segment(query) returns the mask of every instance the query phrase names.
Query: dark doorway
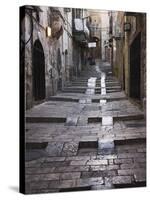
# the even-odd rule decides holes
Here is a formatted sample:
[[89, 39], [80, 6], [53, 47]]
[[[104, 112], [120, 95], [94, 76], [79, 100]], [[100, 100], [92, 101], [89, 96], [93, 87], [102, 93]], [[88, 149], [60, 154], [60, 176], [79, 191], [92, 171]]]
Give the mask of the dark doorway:
[[139, 33], [131, 45], [130, 50], [130, 97], [137, 99], [140, 99], [140, 60], [141, 58], [140, 59], [141, 53], [140, 55], [141, 48], [140, 50], [141, 44], [140, 46], [141, 40], [141, 33]]
[[58, 78], [58, 90], [61, 91], [62, 89], [62, 74], [61, 70], [62, 66], [61, 57], [60, 49], [58, 47], [57, 56], [57, 64]]
[[38, 40], [36, 40], [34, 44], [33, 51], [33, 91], [34, 99], [35, 101], [44, 99], [45, 97], [45, 60], [43, 48], [41, 42]]
[[124, 55], [123, 57], [123, 90], [125, 90], [125, 68], [124, 59]]

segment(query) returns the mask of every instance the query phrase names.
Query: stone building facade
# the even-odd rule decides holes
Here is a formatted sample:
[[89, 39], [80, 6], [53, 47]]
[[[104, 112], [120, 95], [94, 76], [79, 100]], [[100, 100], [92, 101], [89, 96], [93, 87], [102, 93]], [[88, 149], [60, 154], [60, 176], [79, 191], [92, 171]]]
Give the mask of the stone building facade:
[[72, 9], [72, 23], [73, 41], [73, 61], [74, 65], [73, 76], [76, 77], [80, 74], [81, 70], [83, 70], [87, 63], [88, 53], [88, 44], [90, 33], [88, 25], [88, 16], [89, 14], [87, 10], [85, 9]]
[[[73, 17], [71, 8], [59, 8], [39, 6], [25, 6], [21, 8], [20, 14], [21, 32], [20, 30], [21, 44], [21, 67], [24, 72], [25, 88], [25, 95], [26, 109], [30, 108], [37, 104], [49, 99], [50, 96], [55, 95], [57, 91], [62, 90], [65, 85], [72, 79], [72, 77], [76, 75], [76, 70], [81, 71], [81, 64], [84, 60], [80, 55], [84, 56], [79, 49], [78, 45], [74, 39], [72, 29]], [[78, 53], [73, 60], [74, 55], [77, 50]], [[72, 63], [77, 61], [79, 63]]]
[[118, 78], [124, 90], [128, 97], [133, 99], [137, 101], [145, 110], [146, 88], [146, 13], [122, 12], [117, 12], [113, 17], [113, 24], [114, 22], [112, 38], [113, 47], [113, 72]]
[[96, 42], [96, 48], [92, 48], [91, 51], [91, 53], [95, 60], [96, 59], [101, 59], [102, 55], [102, 47], [101, 42], [102, 38], [102, 34], [101, 27], [102, 29], [101, 13], [100, 14], [99, 10], [89, 10], [90, 21], [90, 25], [91, 35], [90, 33], [91, 40], [92, 42]]
[[109, 50], [110, 48], [108, 44], [109, 36], [109, 19], [108, 15], [109, 11], [102, 11], [100, 12], [101, 22], [101, 59], [104, 61], [109, 62]]

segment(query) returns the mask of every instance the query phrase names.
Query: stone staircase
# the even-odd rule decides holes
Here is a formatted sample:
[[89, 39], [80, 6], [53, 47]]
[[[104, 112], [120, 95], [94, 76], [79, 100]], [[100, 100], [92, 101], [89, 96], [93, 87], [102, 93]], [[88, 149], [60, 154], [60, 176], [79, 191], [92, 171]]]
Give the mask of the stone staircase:
[[48, 101], [34, 107], [26, 112], [26, 132], [25, 136], [26, 142], [26, 193], [62, 192], [67, 191], [92, 190], [146, 186], [146, 126], [143, 112], [134, 104], [128, 100], [115, 77], [111, 76], [111, 70], [107, 67], [106, 74], [104, 65], [89, 67], [77, 78], [64, 88], [63, 91], [52, 97]]

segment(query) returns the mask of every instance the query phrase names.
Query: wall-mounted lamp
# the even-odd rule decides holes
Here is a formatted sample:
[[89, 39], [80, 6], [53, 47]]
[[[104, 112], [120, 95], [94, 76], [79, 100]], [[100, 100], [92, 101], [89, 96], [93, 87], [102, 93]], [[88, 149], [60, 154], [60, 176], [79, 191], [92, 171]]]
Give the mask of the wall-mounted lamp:
[[51, 37], [51, 29], [48, 25], [46, 28], [46, 37]]
[[124, 32], [127, 32], [131, 31], [131, 23], [127, 22], [125, 22], [124, 25]]

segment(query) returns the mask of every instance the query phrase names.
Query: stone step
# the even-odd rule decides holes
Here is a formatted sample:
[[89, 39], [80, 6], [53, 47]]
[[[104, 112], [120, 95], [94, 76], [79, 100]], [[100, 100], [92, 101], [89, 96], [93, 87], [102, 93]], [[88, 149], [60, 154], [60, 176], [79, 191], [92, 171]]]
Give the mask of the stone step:
[[146, 143], [146, 136], [144, 136], [140, 138], [135, 136], [133, 139], [133, 137], [129, 138], [125, 138], [121, 137], [123, 138], [117, 138], [117, 136], [114, 140], [115, 145], [128, 145], [137, 144], [141, 144]]
[[66, 118], [62, 117], [26, 117], [26, 123], [65, 123], [66, 122]]
[[[58, 96], [53, 96], [48, 99], [48, 100], [52, 101], [56, 101], [71, 102], [79, 102], [80, 99], [75, 97], [70, 98], [72, 97]], [[118, 101], [123, 100], [127, 100], [127, 97], [115, 97], [117, 98], [113, 97], [115, 98], [106, 97], [104, 98], [95, 98], [91, 99], [91, 102], [94, 103], [99, 103], [101, 99], [102, 100], [105, 99], [108, 101], [106, 102]]]
[[75, 90], [68, 89], [64, 89], [63, 92], [65, 93], [69, 93], [67, 92], [72, 93], [85, 93], [87, 91], [84, 89], [73, 89]]
[[127, 97], [118, 97], [116, 98], [106, 97], [104, 98], [96, 99], [92, 99], [92, 103], [99, 103], [101, 99], [102, 100], [104, 99], [107, 100], [107, 102], [109, 102], [116, 101], [127, 100]]
[[78, 102], [79, 100], [80, 99], [76, 98], [62, 97], [53, 96], [51, 97], [47, 100], [54, 101], [59, 101], [72, 102]]
[[[145, 119], [144, 118], [144, 114], [139, 114], [137, 115], [126, 115], [114, 116], [113, 119], [114, 122], [119, 121], [135, 120]], [[88, 123], [102, 122], [102, 117], [88, 117]]]
[[[95, 89], [95, 93], [98, 94], [102, 93], [101, 92], [101, 88], [96, 88], [98, 87], [94, 88], [82, 87], [67, 87], [63, 89], [62, 92], [67, 93], [65, 92], [74, 93], [85, 93], [86, 91], [86, 89]], [[114, 89], [112, 88], [106, 88], [106, 93], [110, 93], [119, 92], [121, 91], [121, 89], [119, 86], [118, 88], [114, 87]]]
[[110, 93], [121, 92], [121, 88], [119, 89], [120, 88], [116, 89], [106, 89], [106, 93]]
[[[90, 87], [88, 87], [87, 83], [84, 87], [83, 85], [70, 85], [70, 86], [64, 87], [64, 91], [65, 89], [87, 89], [87, 88], [90, 88]], [[108, 86], [106, 85], [106, 89], [108, 89], [109, 90], [110, 89], [111, 90], [112, 89], [113, 90], [113, 89], [121, 89], [121, 86], [120, 85], [112, 86], [110, 85], [110, 86]], [[96, 87], [94, 87], [95, 89], [100, 89], [101, 88], [101, 86], [98, 86], [96, 85]], [[91, 87], [92, 88], [92, 87]]]

